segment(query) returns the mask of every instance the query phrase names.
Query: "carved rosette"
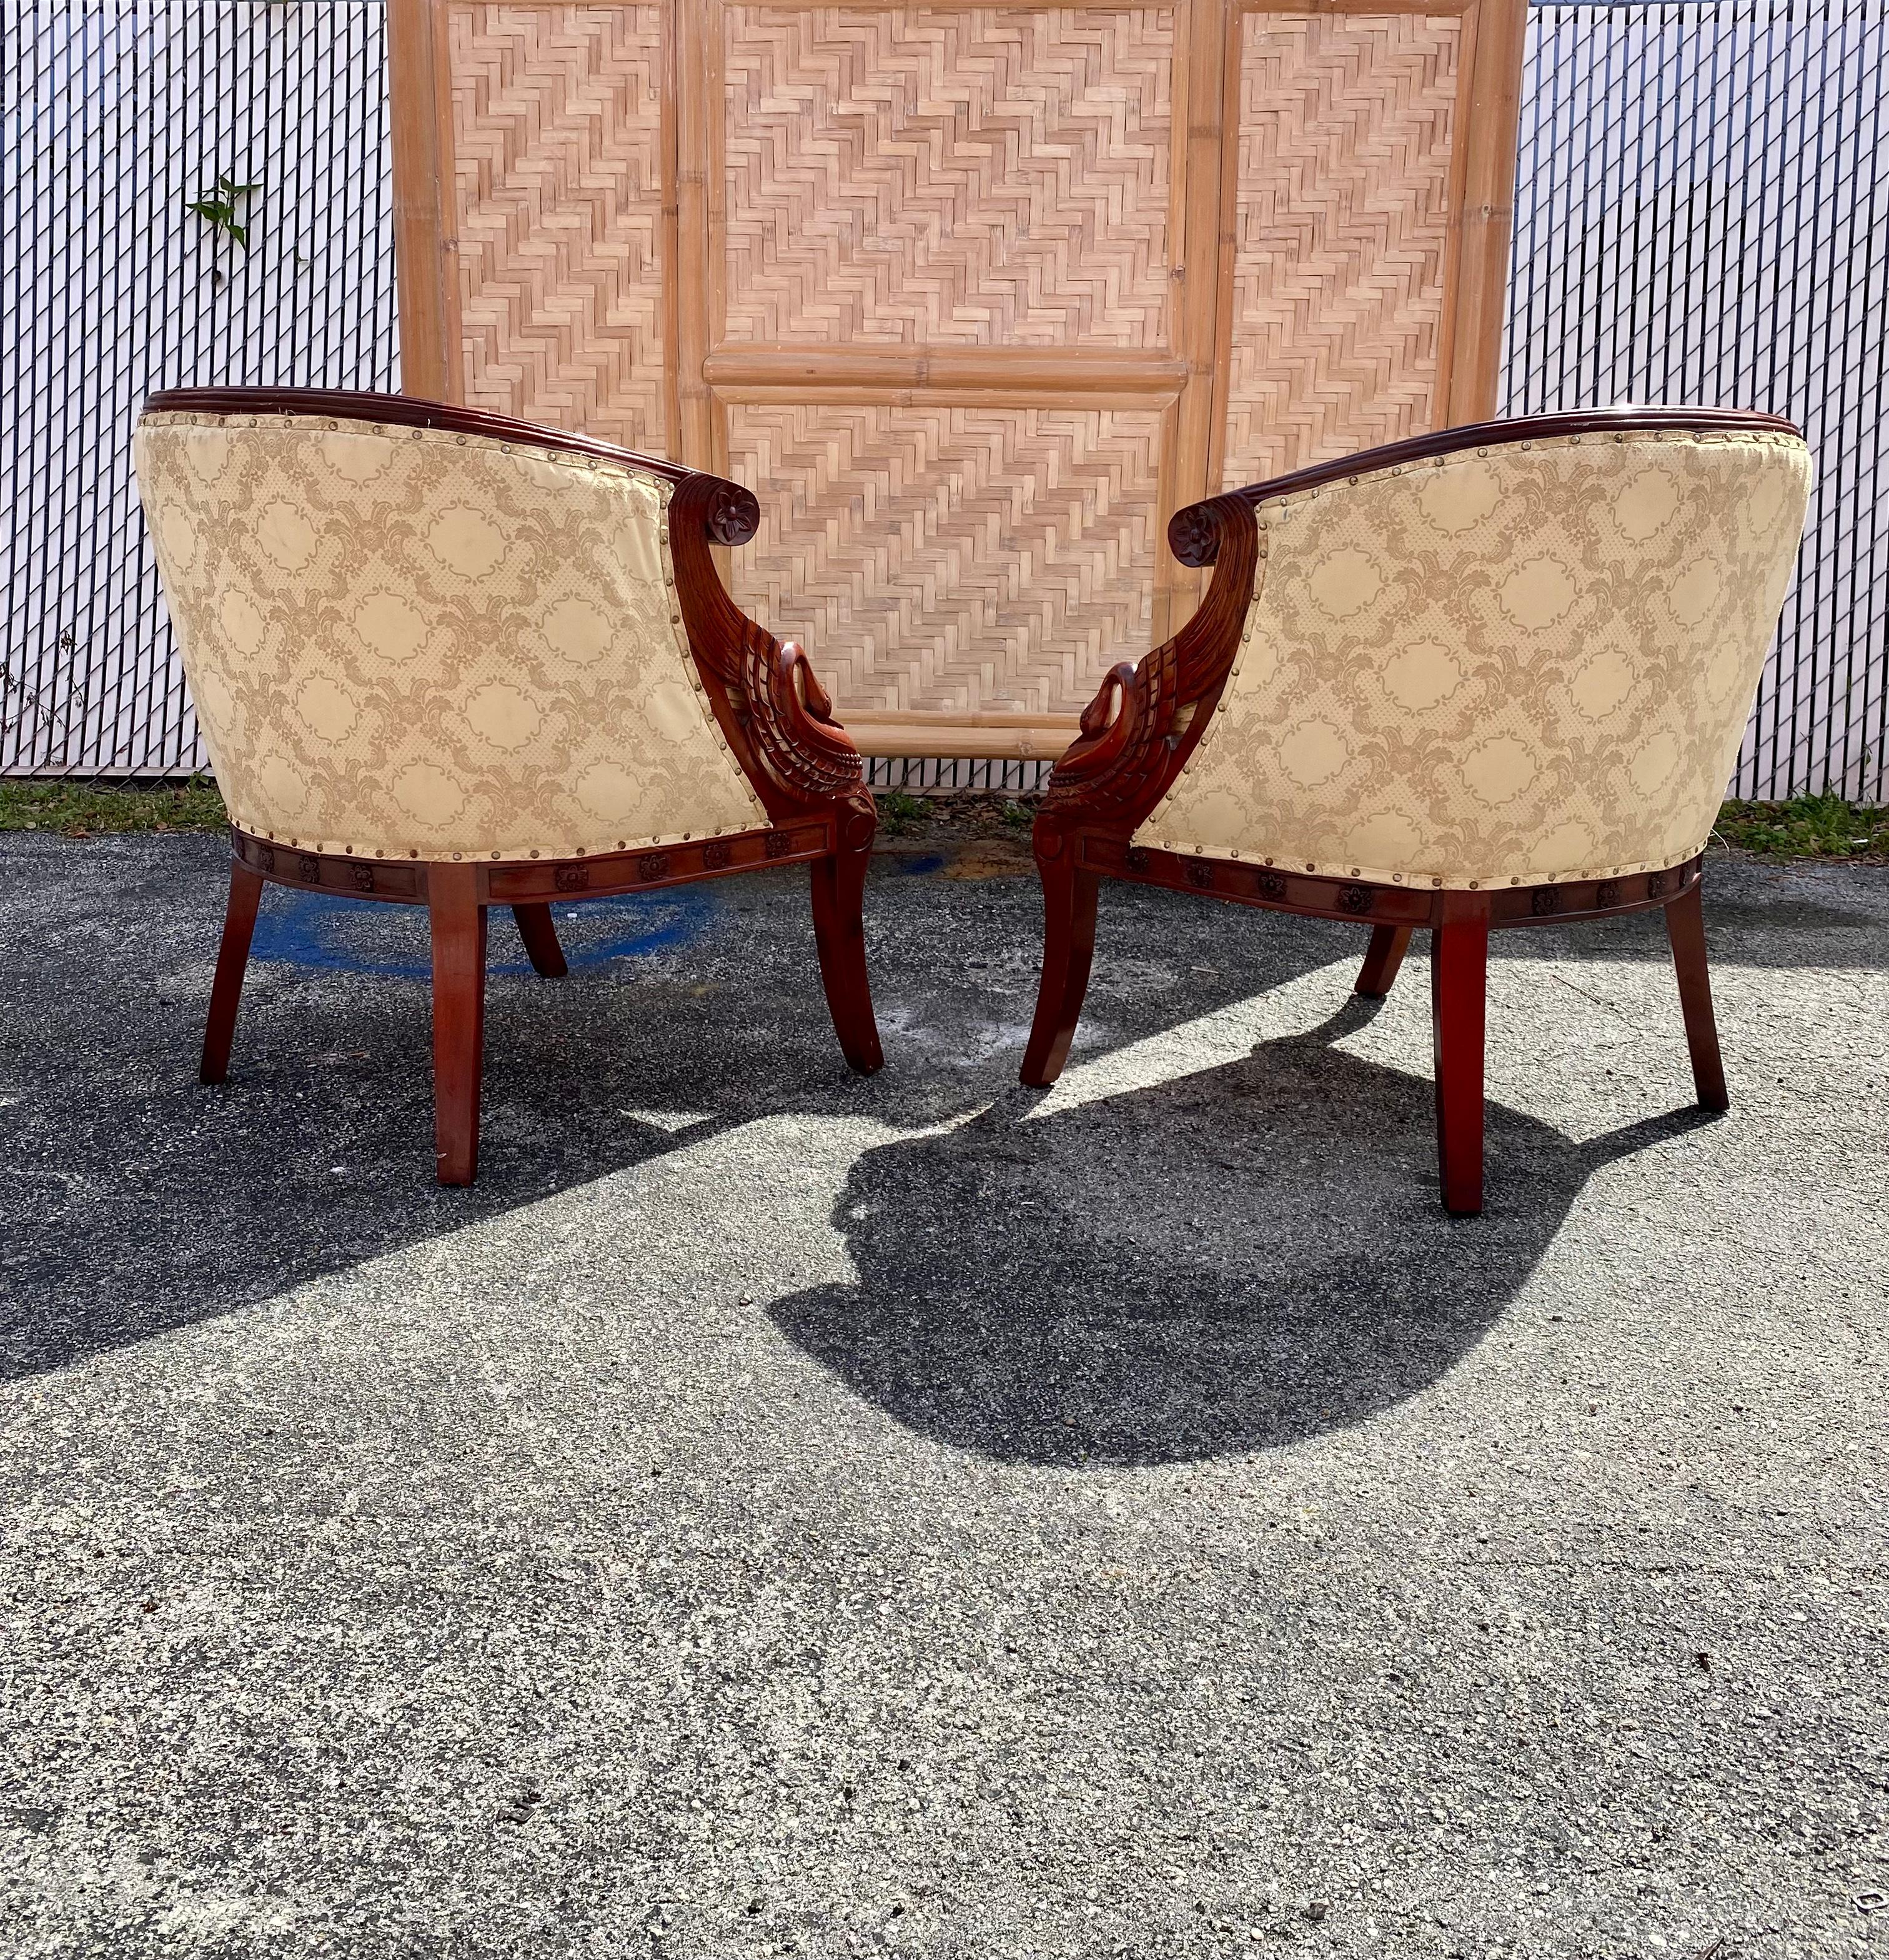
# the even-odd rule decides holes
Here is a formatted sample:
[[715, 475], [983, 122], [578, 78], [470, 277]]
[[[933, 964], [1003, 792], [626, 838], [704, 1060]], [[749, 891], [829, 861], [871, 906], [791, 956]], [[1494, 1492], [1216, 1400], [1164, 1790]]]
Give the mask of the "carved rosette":
[[1213, 564], [1218, 555], [1220, 527], [1210, 504], [1197, 504], [1176, 512], [1170, 520], [1168, 533], [1170, 550], [1178, 562], [1191, 567], [1204, 568]]
[[877, 829], [876, 808], [870, 795], [862, 790], [860, 794], [847, 799], [840, 807], [840, 842], [842, 848], [854, 851], [869, 851]]
[[759, 509], [758, 500], [752, 492], [734, 483], [717, 480], [710, 496], [704, 519], [704, 532], [711, 542], [725, 546], [737, 546], [751, 542], [758, 529]]

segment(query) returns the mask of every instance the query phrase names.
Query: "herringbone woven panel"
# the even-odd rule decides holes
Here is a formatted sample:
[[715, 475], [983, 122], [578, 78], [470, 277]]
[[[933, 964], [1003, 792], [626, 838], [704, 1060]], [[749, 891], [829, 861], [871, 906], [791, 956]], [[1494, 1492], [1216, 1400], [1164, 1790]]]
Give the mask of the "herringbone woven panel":
[[1159, 350], [1169, 337], [1170, 89], [1175, 29], [1172, 11], [803, 11], [736, 6], [726, 18], [727, 336], [730, 340], [1087, 344]]
[[1309, 18], [1252, 13], [1244, 21], [1235, 306], [1223, 485], [1230, 488], [1424, 429], [1431, 425], [1442, 306], [1449, 173], [1461, 27], [1454, 18], [1400, 15]]
[[660, 251], [662, 9], [649, 6], [463, 7], [450, 13], [466, 393], [468, 402], [660, 452], [665, 444]]
[[1165, 418], [1160, 411], [736, 406], [730, 410], [730, 466], [743, 481], [768, 486], [758, 539], [736, 557], [737, 588], [746, 606], [778, 635], [803, 638], [840, 706], [939, 711], [1079, 712], [1109, 663], [1144, 653], [1149, 643], [1156, 517], [1153, 495]]

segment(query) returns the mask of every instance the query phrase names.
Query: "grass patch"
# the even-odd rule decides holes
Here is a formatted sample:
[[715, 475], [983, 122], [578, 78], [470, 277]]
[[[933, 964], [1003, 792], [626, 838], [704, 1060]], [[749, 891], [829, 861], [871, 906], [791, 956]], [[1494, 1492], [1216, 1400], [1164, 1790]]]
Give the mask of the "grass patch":
[[45, 831], [76, 838], [107, 833], [221, 831], [228, 822], [224, 807], [214, 784], [200, 777], [186, 782], [147, 787], [111, 785], [62, 780], [0, 778], [0, 832]]
[[[135, 787], [45, 779], [0, 778], [0, 832], [43, 831], [75, 838], [105, 834], [219, 831], [227, 825], [227, 813], [213, 782], [196, 777], [185, 783]], [[1767, 859], [1889, 860], [1889, 809], [1851, 803], [1833, 794], [1777, 802], [1732, 801], [1723, 805], [1715, 829], [1718, 839], [1736, 849]], [[876, 794], [882, 830], [895, 837], [954, 816], [949, 799], [920, 797], [902, 791], [888, 791]], [[1018, 833], [1027, 830], [1033, 816], [1032, 807], [1012, 800], [969, 799], [981, 820]]]
[[901, 835], [927, 822], [935, 814], [932, 803], [902, 791], [891, 790], [874, 794], [882, 827], [892, 836]]
[[1723, 805], [1715, 831], [1717, 836], [1735, 848], [1767, 858], [1855, 859], [1889, 858], [1889, 809], [1849, 803], [1833, 793], [1777, 802], [1732, 801]]

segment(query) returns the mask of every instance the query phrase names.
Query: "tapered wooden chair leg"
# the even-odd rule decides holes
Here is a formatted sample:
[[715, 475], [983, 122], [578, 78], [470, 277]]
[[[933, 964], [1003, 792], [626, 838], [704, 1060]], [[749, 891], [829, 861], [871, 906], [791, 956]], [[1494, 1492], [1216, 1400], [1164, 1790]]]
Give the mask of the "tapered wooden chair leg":
[[1729, 1107], [1712, 997], [1700, 885], [1697, 883], [1665, 908], [1665, 923], [1673, 957], [1699, 1106], [1722, 1112]]
[[1096, 873], [1076, 869], [1067, 861], [1073, 842], [1059, 858], [1038, 861], [1045, 906], [1044, 962], [1034, 1022], [1019, 1079], [1027, 1086], [1046, 1087], [1057, 1080], [1066, 1063], [1086, 994], [1093, 953], [1099, 880]]
[[1452, 892], [1443, 894], [1443, 920], [1434, 931], [1432, 961], [1433, 1039], [1440, 1180], [1443, 1204], [1453, 1214], [1474, 1214], [1483, 1208], [1486, 1001], [1489, 906], [1485, 894]]
[[1367, 998], [1382, 998], [1387, 995], [1395, 980], [1412, 937], [1412, 929], [1407, 927], [1379, 926], [1372, 929], [1368, 950], [1353, 991]]
[[813, 921], [822, 984], [835, 1031], [848, 1064], [862, 1074], [876, 1073], [884, 1064], [871, 998], [863, 925], [863, 893], [870, 855], [867, 851], [844, 851], [814, 862], [810, 867]]
[[262, 877], [240, 861], [233, 861], [224, 923], [211, 997], [200, 1064], [200, 1080], [205, 1083], [221, 1083], [226, 1079], [234, 1033], [263, 881]]
[[569, 971], [555, 929], [549, 904], [513, 905], [511, 912], [533, 970], [544, 978], [565, 977]]
[[465, 1185], [473, 1182], [477, 1163], [482, 1059], [487, 915], [479, 902], [476, 870], [469, 865], [434, 864], [428, 871], [432, 962], [432, 1004], [437, 1175], [441, 1185]]

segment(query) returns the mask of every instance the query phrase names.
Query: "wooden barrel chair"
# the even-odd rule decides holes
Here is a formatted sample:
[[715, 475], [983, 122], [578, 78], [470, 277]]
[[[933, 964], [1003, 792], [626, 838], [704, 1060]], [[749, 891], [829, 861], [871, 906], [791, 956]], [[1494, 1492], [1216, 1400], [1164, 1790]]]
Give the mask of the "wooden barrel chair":
[[733, 483], [576, 436], [415, 398], [294, 390], [179, 390], [152, 396], [135, 433], [137, 479], [201, 726], [233, 823], [231, 892], [201, 1064], [206, 1083], [224, 1080], [258, 901], [264, 882], [427, 907], [431, 924], [437, 1163], [441, 1183], [469, 1184], [477, 1163], [487, 908], [509, 905], [539, 973], [564, 972], [549, 907], [791, 863], [810, 867], [815, 937], [826, 998], [847, 1061], [866, 1073], [882, 1066], [860, 929], [862, 886], [877, 819], [856, 749], [838, 725], [800, 648], [778, 643], [731, 603], [711, 552], [751, 539], [759, 517], [755, 498]]
[[1490, 929], [1585, 920], [1663, 907], [1700, 1105], [1725, 1108], [1698, 891], [1702, 854], [1725, 789], [1799, 542], [1811, 473], [1808, 450], [1789, 423], [1758, 413], [1627, 409], [1477, 425], [1398, 443], [1205, 501], [1175, 515], [1169, 542], [1182, 563], [1214, 569], [1201, 609], [1173, 641], [1109, 675], [1052, 777], [1033, 835], [1047, 921], [1043, 977], [1022, 1080], [1048, 1085], [1064, 1067], [1086, 986], [1103, 875], [1370, 927], [1359, 993], [1387, 991], [1414, 929], [1429, 929], [1442, 1195], [1452, 1213], [1482, 1208], [1485, 968]]

